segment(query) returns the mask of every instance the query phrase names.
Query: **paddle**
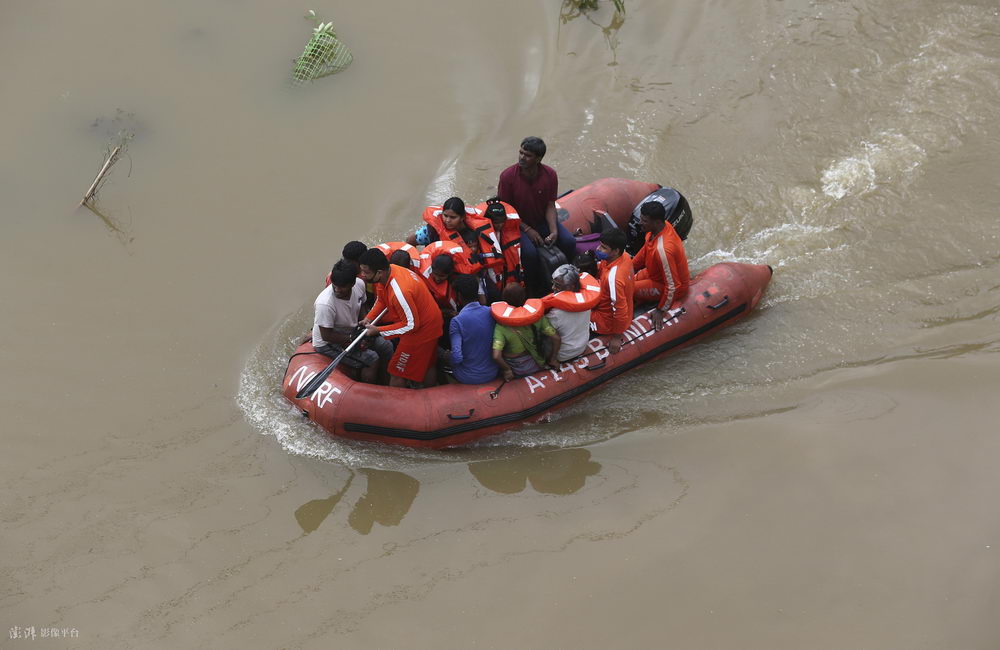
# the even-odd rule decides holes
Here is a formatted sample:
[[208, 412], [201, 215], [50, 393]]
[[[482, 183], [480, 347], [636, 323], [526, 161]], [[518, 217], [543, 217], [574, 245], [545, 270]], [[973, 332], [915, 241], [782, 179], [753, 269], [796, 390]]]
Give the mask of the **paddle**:
[[[325, 381], [332, 372], [342, 360], [361, 340], [367, 334], [363, 330], [326, 368], [311, 380], [300, 390], [295, 395], [295, 399], [305, 399], [312, 395]], [[372, 321], [372, 325], [376, 324], [381, 317], [386, 313], [387, 309], [383, 309], [381, 313]]]

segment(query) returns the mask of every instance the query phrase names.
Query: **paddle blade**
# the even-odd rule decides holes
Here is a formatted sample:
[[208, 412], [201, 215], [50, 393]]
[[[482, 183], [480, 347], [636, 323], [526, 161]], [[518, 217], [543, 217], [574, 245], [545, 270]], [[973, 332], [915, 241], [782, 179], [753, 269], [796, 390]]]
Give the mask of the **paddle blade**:
[[300, 390], [295, 395], [295, 399], [305, 399], [311, 396], [325, 381], [347, 353], [346, 349], [338, 355], [327, 367], [312, 379]]

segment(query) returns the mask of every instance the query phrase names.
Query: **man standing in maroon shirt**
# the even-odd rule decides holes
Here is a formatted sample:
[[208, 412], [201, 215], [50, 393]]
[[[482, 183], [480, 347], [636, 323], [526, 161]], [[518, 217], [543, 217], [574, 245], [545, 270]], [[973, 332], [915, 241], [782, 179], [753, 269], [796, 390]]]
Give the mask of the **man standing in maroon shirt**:
[[521, 225], [521, 254], [522, 266], [529, 285], [545, 293], [549, 280], [542, 271], [538, 258], [538, 246], [549, 246], [555, 244], [566, 256], [567, 261], [572, 261], [575, 256], [576, 241], [572, 234], [557, 221], [555, 202], [557, 195], [558, 178], [554, 169], [541, 163], [546, 151], [546, 144], [538, 137], [527, 137], [521, 142], [517, 164], [507, 168], [499, 175], [498, 196], [500, 200], [510, 204], [517, 210]]

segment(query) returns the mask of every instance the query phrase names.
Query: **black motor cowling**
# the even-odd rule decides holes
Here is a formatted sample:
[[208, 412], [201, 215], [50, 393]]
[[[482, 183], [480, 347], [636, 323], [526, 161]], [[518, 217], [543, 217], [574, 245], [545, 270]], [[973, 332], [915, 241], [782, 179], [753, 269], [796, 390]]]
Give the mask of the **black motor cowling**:
[[648, 195], [637, 204], [627, 226], [627, 244], [626, 249], [632, 256], [641, 248], [644, 242], [644, 236], [640, 228], [640, 209], [643, 203], [653, 201], [663, 204], [666, 214], [667, 220], [674, 228], [681, 240], [685, 240], [693, 223], [693, 216], [687, 200], [675, 188], [663, 187]]

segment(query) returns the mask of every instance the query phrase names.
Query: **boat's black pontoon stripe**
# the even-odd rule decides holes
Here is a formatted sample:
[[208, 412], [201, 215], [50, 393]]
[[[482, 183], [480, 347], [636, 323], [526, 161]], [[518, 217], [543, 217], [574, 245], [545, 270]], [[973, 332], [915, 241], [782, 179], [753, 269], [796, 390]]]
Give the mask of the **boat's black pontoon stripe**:
[[681, 345], [740, 315], [747, 310], [747, 304], [743, 303], [712, 321], [698, 328], [676, 338], [668, 341], [624, 364], [600, 375], [589, 381], [547, 400], [524, 410], [475, 421], [460, 423], [432, 431], [419, 431], [347, 422], [343, 425], [345, 431], [369, 434], [395, 438], [419, 440], [434, 440], [484, 428], [515, 422], [549, 410], [560, 403], [574, 398], [615, 377], [673, 348]]

